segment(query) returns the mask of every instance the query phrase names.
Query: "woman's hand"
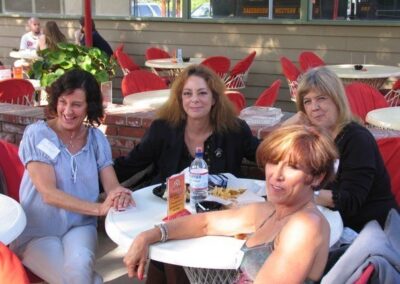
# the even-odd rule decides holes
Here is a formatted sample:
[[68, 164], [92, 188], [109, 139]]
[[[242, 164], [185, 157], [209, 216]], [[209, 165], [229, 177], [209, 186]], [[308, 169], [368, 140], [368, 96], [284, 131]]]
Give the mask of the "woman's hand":
[[136, 277], [140, 280], [143, 280], [147, 259], [148, 253], [148, 249], [149, 245], [143, 233], [134, 240], [129, 249], [126, 255], [123, 260], [126, 267], [128, 271], [128, 276], [131, 278]]
[[300, 111], [297, 112], [297, 113], [282, 123], [283, 126], [289, 125], [300, 124], [306, 125], [310, 125], [310, 122], [307, 116], [304, 112]]
[[135, 203], [131, 195], [131, 191], [121, 186], [118, 186], [118, 187], [108, 193], [106, 198], [104, 202], [100, 205], [99, 213], [100, 217], [106, 215], [110, 208], [114, 208], [119, 211], [125, 210], [128, 206], [135, 206]]

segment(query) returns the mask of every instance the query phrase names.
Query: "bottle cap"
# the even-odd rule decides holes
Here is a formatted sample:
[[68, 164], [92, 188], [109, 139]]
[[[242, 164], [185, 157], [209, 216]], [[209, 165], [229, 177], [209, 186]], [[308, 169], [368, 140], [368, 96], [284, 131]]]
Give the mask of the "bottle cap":
[[202, 156], [203, 152], [203, 151], [202, 147], [196, 147], [195, 152], [196, 156]]

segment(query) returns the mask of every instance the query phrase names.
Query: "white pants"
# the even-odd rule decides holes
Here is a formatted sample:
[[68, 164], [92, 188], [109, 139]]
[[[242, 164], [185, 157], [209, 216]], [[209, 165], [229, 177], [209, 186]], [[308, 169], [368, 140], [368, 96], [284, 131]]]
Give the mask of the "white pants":
[[52, 236], [34, 239], [28, 243], [22, 255], [23, 264], [39, 277], [51, 284], [99, 284], [103, 283], [102, 277], [94, 271], [95, 251], [97, 244], [97, 232], [95, 226], [89, 225], [73, 228], [60, 238]]

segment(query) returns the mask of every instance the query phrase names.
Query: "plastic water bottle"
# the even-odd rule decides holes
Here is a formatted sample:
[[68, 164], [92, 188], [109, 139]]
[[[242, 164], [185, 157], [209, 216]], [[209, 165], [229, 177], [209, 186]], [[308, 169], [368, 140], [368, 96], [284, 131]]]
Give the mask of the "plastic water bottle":
[[206, 163], [203, 158], [203, 151], [201, 147], [196, 148], [195, 158], [192, 162], [189, 169], [190, 182], [190, 207], [195, 208], [195, 204], [206, 199], [208, 195], [208, 167]]
[[179, 48], [178, 47], [177, 52], [176, 56], [177, 60], [178, 63], [182, 63], [183, 61], [183, 52], [181, 48]]

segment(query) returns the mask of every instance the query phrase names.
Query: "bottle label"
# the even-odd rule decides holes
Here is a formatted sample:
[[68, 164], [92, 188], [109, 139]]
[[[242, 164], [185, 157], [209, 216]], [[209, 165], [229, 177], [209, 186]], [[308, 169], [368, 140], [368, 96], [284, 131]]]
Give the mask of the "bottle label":
[[192, 190], [208, 188], [208, 171], [204, 170], [198, 171], [192, 170], [190, 173], [190, 185]]

